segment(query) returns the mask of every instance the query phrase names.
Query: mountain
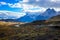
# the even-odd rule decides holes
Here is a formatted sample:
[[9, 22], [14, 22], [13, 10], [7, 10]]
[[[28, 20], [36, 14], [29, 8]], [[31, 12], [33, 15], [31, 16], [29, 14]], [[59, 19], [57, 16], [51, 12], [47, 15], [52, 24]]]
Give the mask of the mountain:
[[11, 22], [17, 22], [16, 19], [0, 19], [0, 21]]
[[37, 13], [31, 12], [21, 13], [20, 15], [20, 13], [8, 12], [1, 12], [0, 10], [0, 19], [6, 19], [4, 20], [10, 19], [14, 19], [10, 21], [12, 21], [15, 20], [13, 21], [20, 22], [30, 22], [38, 20], [47, 20], [54, 16], [59, 15], [60, 15], [60, 12], [57, 12], [53, 9], [48, 8], [45, 12], [42, 13], [38, 12]]
[[39, 13], [41, 12], [37, 13], [28, 13], [24, 16], [20, 18], [17, 19], [17, 21], [27, 22], [31, 22], [37, 20], [46, 20], [52, 17], [57, 15], [57, 12], [53, 9], [48, 8], [44, 13]]
[[53, 9], [48, 8], [44, 13], [42, 13], [36, 17], [36, 20], [45, 20], [50, 18], [51, 17], [56, 15], [56, 11]]
[[46, 18], [44, 19], [48, 19], [58, 14], [57, 13], [54, 9], [52, 9], [48, 8], [42, 15]]
[[38, 15], [36, 18], [36, 20], [45, 20], [45, 17], [41, 15]]
[[56, 13], [58, 14], [56, 15], [60, 15], [60, 11]]
[[29, 16], [25, 15], [27, 16], [22, 17], [18, 19], [17, 20], [17, 21], [26, 22], [31, 22], [33, 19]]
[[22, 17], [17, 19], [17, 21], [26, 22], [31, 22], [35, 20], [36, 20], [36, 18], [39, 14], [32, 13], [28, 12], [27, 14], [26, 12], [26, 15]]

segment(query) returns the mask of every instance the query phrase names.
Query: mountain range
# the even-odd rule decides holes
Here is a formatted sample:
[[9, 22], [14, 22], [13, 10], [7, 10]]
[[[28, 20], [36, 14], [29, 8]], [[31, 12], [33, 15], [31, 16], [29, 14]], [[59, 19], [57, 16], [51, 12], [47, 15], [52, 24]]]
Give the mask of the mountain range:
[[[10, 19], [11, 21], [17, 21], [17, 22], [32, 22], [32, 21], [36, 21], [36, 20], [48, 20], [50, 18], [54, 16], [60, 15], [60, 12], [57, 12], [53, 9], [48, 8], [46, 11], [41, 13], [41, 12], [37, 12], [37, 13], [26, 12], [26, 15], [22, 16], [22, 17], [17, 18], [13, 16], [10, 16], [10, 18], [9, 18], [9, 16], [7, 16], [8, 18], [7, 19], [4, 19], [4, 17], [6, 18], [6, 14], [0, 13], [0, 21], [2, 19], [6, 21], [7, 19]], [[13, 17], [17, 19], [12, 19]], [[4, 16], [3, 18], [2, 16]], [[9, 20], [8, 21], [9, 21]]]
[[38, 13], [33, 14], [35, 13], [28, 13], [24, 16], [20, 18], [17, 19], [17, 21], [26, 22], [31, 22], [37, 20], [47, 20], [52, 17], [55, 16], [59, 15], [60, 13], [57, 12], [53, 9], [48, 8], [45, 12], [41, 13], [40, 12]]

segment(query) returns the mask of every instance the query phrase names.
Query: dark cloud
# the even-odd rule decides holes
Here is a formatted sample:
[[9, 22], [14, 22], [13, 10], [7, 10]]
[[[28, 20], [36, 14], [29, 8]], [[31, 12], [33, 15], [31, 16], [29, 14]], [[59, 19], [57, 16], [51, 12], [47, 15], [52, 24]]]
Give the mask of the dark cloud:
[[49, 7], [47, 8], [51, 7], [55, 7], [60, 8], [60, 1], [58, 2], [51, 2], [51, 0], [39, 0], [38, 2], [35, 0], [29, 0], [28, 4], [37, 5], [43, 7]]

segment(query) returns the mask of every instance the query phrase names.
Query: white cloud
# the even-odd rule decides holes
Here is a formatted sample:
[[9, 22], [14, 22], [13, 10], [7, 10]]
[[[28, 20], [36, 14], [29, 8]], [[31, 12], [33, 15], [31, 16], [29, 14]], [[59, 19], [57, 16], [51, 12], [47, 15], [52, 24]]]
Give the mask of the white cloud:
[[[12, 4], [8, 3], [9, 6], [13, 8], [22, 8], [24, 12], [42, 12], [46, 10], [45, 8], [34, 5], [27, 4], [18, 2], [19, 3]], [[36, 10], [33, 10], [34, 9]]]
[[23, 8], [25, 12], [43, 12], [47, 9], [42, 7], [31, 5], [27, 4], [23, 4]]
[[41, 0], [36, 0], [36, 2], [39, 2]]
[[7, 5], [7, 3], [5, 2], [0, 2], [0, 5]]
[[[34, 5], [33, 4], [27, 4], [25, 2], [29, 2], [29, 0], [23, 0], [23, 1], [19, 1], [18, 3], [11, 4], [12, 3], [0, 2], [0, 4], [2, 4], [2, 5], [8, 5], [9, 7], [11, 7], [11, 8], [22, 8], [24, 12], [44, 12], [47, 8], [49, 8], [49, 7], [46, 7], [46, 8], [43, 6], [40, 7], [40, 4]], [[60, 2], [60, 0], [49, 0], [50, 2], [58, 2], [59, 1]], [[60, 11], [60, 8], [57, 7], [55, 8], [56, 11]], [[35, 0], [35, 1], [39, 1], [40, 2], [40, 0]], [[42, 3], [41, 5], [43, 5]], [[48, 5], [45, 5], [48, 6]], [[54, 5], [52, 4], [52, 5]], [[47, 1], [47, 0], [46, 1]], [[48, 4], [48, 3], [47, 3]], [[50, 4], [49, 4], [50, 5]]]
[[10, 17], [12, 16], [18, 18], [22, 17], [26, 15], [26, 13], [22, 12], [14, 12], [10, 11], [0, 10], [0, 14], [4, 14]]
[[22, 7], [20, 3], [18, 3], [12, 4], [8, 3], [9, 6], [13, 8], [21, 8]]
[[60, 8], [52, 7], [49, 9], [53, 9], [58, 12], [59, 10], [60, 12]]
[[23, 9], [26, 10], [30, 9], [34, 7], [33, 5], [25, 4], [23, 4]]
[[60, 0], [49, 0], [52, 2], [60, 2]]
[[53, 8], [57, 11], [60, 11], [60, 8]]
[[29, 2], [29, 0], [23, 0], [23, 2]]

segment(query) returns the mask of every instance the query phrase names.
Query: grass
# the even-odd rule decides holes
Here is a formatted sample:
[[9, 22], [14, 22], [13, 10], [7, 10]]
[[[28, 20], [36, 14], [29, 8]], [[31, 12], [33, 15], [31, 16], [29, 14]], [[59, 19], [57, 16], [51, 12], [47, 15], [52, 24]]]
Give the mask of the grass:
[[[48, 35], [53, 35], [51, 36], [55, 35], [53, 36], [60, 35], [60, 32], [57, 30], [52, 30], [48, 27], [44, 26], [44, 27], [37, 28], [33, 26], [35, 25], [29, 25], [17, 27], [13, 26], [15, 25], [12, 25], [16, 23], [8, 22], [0, 22], [0, 40], [15, 40], [13, 39], [19, 40], [17, 39], [21, 40], [25, 40], [25, 38], [27, 38], [33, 40], [33, 39], [36, 40], [34, 39], [38, 37], [37, 36], [41, 37], [42, 39]], [[20, 25], [20, 24], [19, 23], [19, 25]]]

